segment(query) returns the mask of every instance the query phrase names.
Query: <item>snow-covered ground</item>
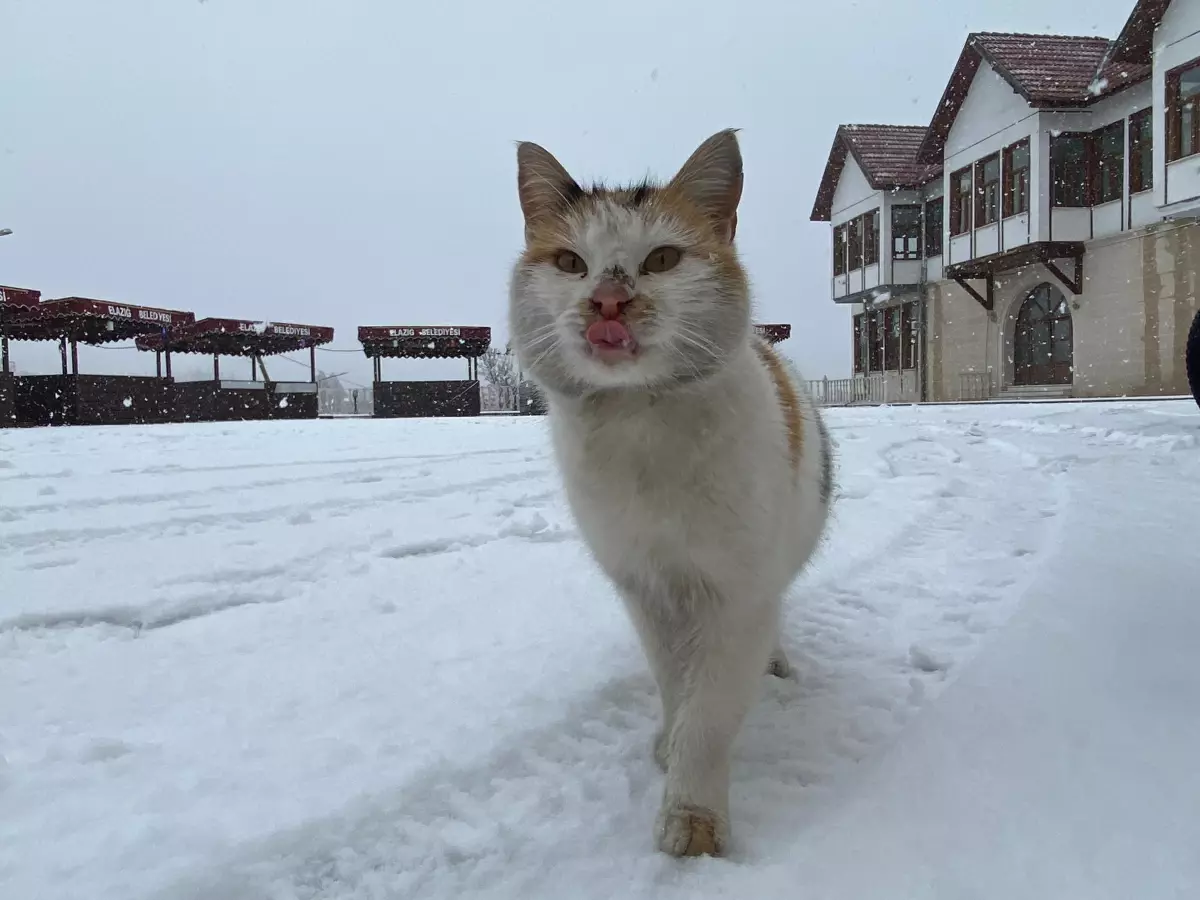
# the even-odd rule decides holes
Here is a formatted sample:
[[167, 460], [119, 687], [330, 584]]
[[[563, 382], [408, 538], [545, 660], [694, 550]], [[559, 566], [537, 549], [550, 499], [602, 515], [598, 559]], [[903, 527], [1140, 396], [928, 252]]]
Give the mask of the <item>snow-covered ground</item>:
[[986, 898], [1155, 900], [1200, 895], [1200, 415], [1190, 401], [836, 410], [828, 415], [840, 455], [838, 515], [827, 546], [788, 604], [788, 647], [798, 670], [794, 682], [763, 678], [762, 698], [739, 739], [732, 796], [735, 836], [731, 859], [676, 862], [653, 852], [650, 832], [662, 779], [648, 752], [658, 713], [651, 680], [619, 604], [581, 547], [559, 491], [541, 420], [359, 421], [0, 431], [0, 897], [27, 900], [325, 898]]

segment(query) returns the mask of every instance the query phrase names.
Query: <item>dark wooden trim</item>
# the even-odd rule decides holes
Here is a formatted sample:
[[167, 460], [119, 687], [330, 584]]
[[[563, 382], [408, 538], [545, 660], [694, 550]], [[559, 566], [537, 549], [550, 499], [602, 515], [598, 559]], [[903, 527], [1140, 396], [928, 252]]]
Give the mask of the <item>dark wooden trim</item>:
[[991, 312], [994, 308], [994, 275], [988, 271], [983, 277], [985, 284], [985, 294], [981, 295], [967, 280], [965, 276], [953, 274], [948, 276], [981, 304], [985, 310]]
[[988, 275], [994, 275], [1050, 260], [1065, 259], [1081, 260], [1086, 249], [1083, 241], [1063, 242], [1046, 241], [1030, 243], [1001, 252], [945, 267], [944, 272], [945, 277], [956, 280], [960, 278], [971, 279], [980, 279]]
[[1164, 113], [1166, 145], [1164, 149], [1165, 162], [1169, 164], [1200, 153], [1200, 95], [1197, 99], [1197, 109], [1193, 121], [1193, 153], [1184, 155], [1182, 151], [1182, 135], [1179, 129], [1181, 115], [1180, 78], [1183, 73], [1200, 67], [1200, 56], [1169, 70], [1165, 73], [1165, 104]]
[[1052, 275], [1076, 296], [1082, 294], [1083, 287], [1082, 282], [1082, 256], [1075, 260], [1074, 271], [1075, 275], [1074, 279], [1068, 279], [1052, 259], [1043, 260], [1043, 265], [1049, 270]]

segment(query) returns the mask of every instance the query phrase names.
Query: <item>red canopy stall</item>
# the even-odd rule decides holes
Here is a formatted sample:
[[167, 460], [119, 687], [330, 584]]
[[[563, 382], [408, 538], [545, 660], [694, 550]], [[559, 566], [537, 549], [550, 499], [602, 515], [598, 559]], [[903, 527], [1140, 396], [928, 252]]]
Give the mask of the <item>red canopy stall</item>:
[[3, 334], [5, 369], [7, 374], [7, 340], [59, 341], [63, 374], [12, 378], [12, 414], [9, 423], [34, 425], [57, 424], [119, 424], [171, 421], [171, 408], [169, 359], [166, 377], [145, 377], [110, 375], [84, 375], [79, 372], [78, 344], [103, 345], [150, 333], [165, 333], [194, 322], [194, 313], [78, 297], [30, 303], [34, 291], [25, 291], [13, 302], [14, 289], [4, 288], [5, 308], [0, 315], [0, 330]]
[[[472, 416], [481, 414], [481, 402], [477, 360], [488, 350], [491, 339], [491, 328], [476, 326], [363, 326], [358, 329], [358, 337], [365, 355], [374, 361], [373, 417]], [[385, 358], [434, 359], [458, 358], [467, 360], [467, 379], [434, 381], [383, 381], [381, 360]]]
[[8, 286], [0, 286], [0, 427], [16, 423], [16, 382], [10, 367], [9, 327], [23, 318], [27, 319], [38, 315], [40, 292], [35, 290]]
[[[335, 333], [332, 327], [221, 318], [205, 318], [167, 334], [145, 335], [136, 341], [138, 348], [155, 354], [195, 353], [213, 356], [213, 381], [176, 383], [177, 401], [185, 419], [192, 421], [220, 421], [287, 418], [317, 418], [318, 404], [315, 351], [317, 346], [331, 342]], [[310, 374], [307, 382], [271, 380], [263, 357], [299, 351], [308, 349]], [[220, 356], [247, 356], [250, 361], [250, 380], [222, 378]]]
[[791, 324], [755, 324], [754, 327], [757, 334], [773, 345], [789, 338], [791, 331]]

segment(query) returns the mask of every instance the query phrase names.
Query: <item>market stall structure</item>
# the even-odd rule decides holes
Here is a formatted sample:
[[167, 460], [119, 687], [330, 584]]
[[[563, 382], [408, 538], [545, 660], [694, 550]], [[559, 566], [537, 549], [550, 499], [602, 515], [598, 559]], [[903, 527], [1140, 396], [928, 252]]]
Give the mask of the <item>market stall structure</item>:
[[[132, 339], [147, 334], [168, 334], [195, 321], [191, 312], [144, 306], [83, 297], [70, 297], [30, 303], [34, 291], [4, 288], [5, 303], [0, 322], [5, 352], [4, 377], [11, 386], [8, 424], [26, 425], [91, 424], [127, 424], [172, 421], [173, 410], [169, 356], [165, 375], [161, 368], [155, 377], [82, 374], [79, 369], [79, 344], [100, 345]], [[15, 376], [9, 374], [8, 340], [58, 341], [60, 351], [62, 374]]]
[[756, 333], [773, 345], [781, 342], [789, 338], [791, 333], [791, 324], [755, 324], [754, 327]]
[[[478, 376], [478, 360], [488, 349], [491, 339], [491, 328], [477, 326], [363, 326], [358, 328], [358, 338], [367, 357], [373, 360], [373, 417], [475, 416], [481, 413], [481, 400]], [[465, 359], [467, 363], [467, 378], [463, 380], [415, 381], [383, 381], [382, 362], [384, 358], [429, 359]]]
[[[222, 421], [276, 419], [312, 419], [318, 416], [316, 348], [333, 340], [333, 327], [222, 318], [205, 318], [166, 334], [144, 335], [135, 342], [139, 350], [155, 353], [158, 358], [175, 353], [212, 355], [214, 376], [211, 381], [187, 381], [174, 383], [174, 392], [177, 414], [185, 421]], [[308, 381], [271, 380], [264, 357], [308, 350], [310, 371]], [[221, 356], [244, 357], [249, 360], [250, 378], [245, 380], [226, 377], [221, 373]]]
[[16, 404], [15, 400], [16, 384], [10, 361], [9, 327], [22, 319], [27, 319], [37, 315], [40, 301], [40, 291], [10, 286], [0, 286], [0, 427], [16, 423]]

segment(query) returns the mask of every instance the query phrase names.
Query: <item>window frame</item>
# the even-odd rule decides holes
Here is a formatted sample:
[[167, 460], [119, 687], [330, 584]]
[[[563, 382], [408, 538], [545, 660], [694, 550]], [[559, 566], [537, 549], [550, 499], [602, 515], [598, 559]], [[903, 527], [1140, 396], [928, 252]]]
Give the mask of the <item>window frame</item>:
[[855, 217], [847, 222], [847, 273], [863, 268], [863, 246], [861, 236], [861, 217]]
[[[924, 208], [922, 203], [904, 203], [891, 205], [891, 229], [890, 234], [892, 243], [891, 250], [893, 261], [918, 261], [923, 258], [924, 248]], [[897, 212], [915, 212], [915, 222], [904, 229], [915, 231], [915, 250], [910, 249], [910, 241], [914, 238], [912, 234], [901, 234], [897, 221]], [[904, 250], [898, 249], [897, 244], [898, 235], [905, 241]]]
[[[1088, 209], [1092, 204], [1092, 189], [1094, 165], [1094, 141], [1092, 132], [1072, 132], [1064, 131], [1050, 137], [1050, 203], [1052, 209]], [[1082, 202], [1076, 203], [1060, 202], [1059, 180], [1055, 167], [1055, 149], [1059, 144], [1076, 139], [1082, 141], [1084, 152], [1082, 164], [1084, 182], [1078, 199]]]
[[901, 370], [912, 370], [916, 368], [917, 320], [917, 300], [904, 302], [901, 307]]
[[880, 310], [875, 310], [868, 316], [867, 323], [869, 328], [868, 335], [868, 349], [867, 372], [883, 372], [885, 329], [884, 318]]
[[833, 258], [833, 273], [834, 277], [846, 275], [848, 271], [847, 265], [848, 257], [847, 224], [843, 223], [833, 228], [833, 244], [832, 248]]
[[[950, 238], [954, 238], [969, 233], [972, 229], [971, 215], [974, 207], [973, 198], [974, 175], [972, 166], [968, 165], [952, 173], [950, 177]], [[970, 181], [965, 193], [962, 188], [964, 174]], [[964, 200], [966, 204], [965, 208], [967, 223], [963, 224]]]
[[[1129, 195], [1133, 196], [1153, 189], [1154, 183], [1153, 144], [1153, 107], [1148, 107], [1130, 115], [1126, 137], [1129, 172]], [[1149, 161], [1146, 172], [1135, 163], [1144, 155]], [[1143, 123], [1146, 123], [1145, 134], [1142, 133]]]
[[[1030, 210], [1031, 167], [1032, 163], [1030, 138], [1026, 137], [1005, 147], [1002, 152], [1002, 218], [1006, 219], [1017, 215], [1028, 214]], [[1025, 149], [1025, 164], [1021, 167], [1016, 167], [1013, 162], [1016, 151]], [[1023, 201], [1021, 208], [1017, 208], [1016, 199], [1019, 195]], [[1023, 189], [1021, 193], [1017, 193], [1018, 175]]]
[[864, 339], [863, 328], [866, 313], [860, 313], [852, 316], [853, 361], [855, 374], [865, 373], [866, 363], [866, 355], [864, 351]]
[[876, 208], [861, 215], [862, 220], [861, 231], [863, 243], [863, 267], [879, 264], [880, 222], [880, 210]]
[[[1091, 195], [1091, 207], [1123, 200], [1125, 187], [1124, 181], [1125, 151], [1127, 137], [1125, 131], [1125, 119], [1122, 118], [1092, 132], [1090, 136], [1092, 144], [1089, 161], [1091, 169], [1089, 173], [1089, 187]], [[1106, 168], [1103, 152], [1105, 136], [1109, 133], [1120, 131], [1119, 139], [1115, 143], [1117, 156], [1111, 168], [1116, 171], [1116, 196], [1104, 194], [1104, 187]]]
[[[974, 162], [973, 185], [974, 207], [974, 225], [976, 229], [995, 224], [1001, 217], [1001, 190], [1002, 178], [1001, 153], [995, 152]], [[987, 179], [987, 167], [994, 162], [995, 166], [995, 179]]]
[[[943, 255], [944, 249], [944, 212], [946, 200], [946, 195], [924, 201], [923, 213], [923, 232], [925, 259]], [[938, 213], [936, 217], [930, 215], [930, 210], [936, 207]], [[932, 238], [936, 234], [936, 243]], [[936, 228], [933, 227], [936, 221]]]
[[1180, 95], [1182, 76], [1200, 68], [1200, 58], [1196, 58], [1167, 72], [1165, 77], [1166, 97], [1165, 111], [1166, 137], [1166, 162], [1172, 163], [1200, 153], [1200, 93], [1194, 95], [1193, 114], [1189, 137], [1191, 138], [1192, 150], [1188, 154], [1183, 154], [1182, 133], [1183, 101]]

